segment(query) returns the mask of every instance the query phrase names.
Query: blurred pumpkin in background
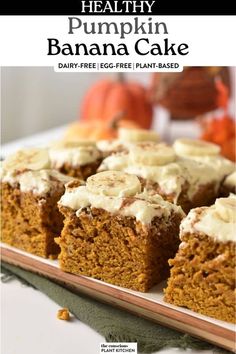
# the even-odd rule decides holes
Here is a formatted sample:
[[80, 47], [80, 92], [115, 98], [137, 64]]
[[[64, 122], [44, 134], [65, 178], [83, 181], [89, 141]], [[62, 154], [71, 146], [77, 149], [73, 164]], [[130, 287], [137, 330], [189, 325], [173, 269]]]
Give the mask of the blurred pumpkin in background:
[[228, 114], [226, 113], [219, 117], [213, 116], [207, 119], [201, 121], [202, 131], [201, 139], [218, 144], [221, 148], [221, 154], [225, 157], [233, 161], [236, 161], [236, 129], [235, 120]]
[[152, 106], [148, 98], [147, 91], [140, 83], [125, 81], [123, 73], [117, 73], [117, 80], [102, 80], [94, 84], [87, 92], [81, 105], [80, 114], [80, 122], [92, 122], [98, 120], [103, 124], [112, 121], [117, 114], [123, 114], [123, 119], [135, 122], [140, 128], [149, 129], [152, 123]]
[[215, 87], [218, 93], [217, 102], [218, 107], [220, 110], [217, 115], [217, 112], [210, 114], [209, 113], [206, 117], [202, 116], [198, 117], [198, 120], [201, 126], [202, 130], [201, 139], [218, 144], [221, 148], [221, 154], [225, 157], [233, 161], [236, 161], [236, 125], [235, 118], [229, 114], [229, 91], [228, 87], [224, 84], [222, 80], [218, 79], [215, 82]]
[[215, 85], [215, 80], [217, 77], [221, 79], [224, 84], [230, 89], [230, 77], [229, 68], [225, 67], [185, 67], [182, 72], [162, 73], [154, 73], [152, 76], [152, 80], [150, 93], [152, 102], [159, 104], [168, 109], [170, 112], [172, 119], [190, 119], [201, 114], [215, 110], [219, 106], [217, 101], [218, 95]]

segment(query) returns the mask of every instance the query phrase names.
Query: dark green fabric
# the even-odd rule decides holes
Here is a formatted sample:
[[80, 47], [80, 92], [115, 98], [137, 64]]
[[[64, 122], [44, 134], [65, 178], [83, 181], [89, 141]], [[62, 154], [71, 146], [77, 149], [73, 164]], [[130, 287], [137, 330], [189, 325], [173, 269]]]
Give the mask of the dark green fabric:
[[2, 272], [4, 275], [2, 281], [8, 281], [14, 276], [44, 293], [62, 307], [67, 307], [74, 316], [84, 323], [88, 325], [104, 337], [109, 342], [138, 342], [139, 353], [151, 353], [159, 350], [165, 347], [170, 347], [202, 349], [210, 349], [216, 352], [228, 352], [219, 349], [210, 344], [192, 337], [167, 328], [106, 304], [101, 303], [93, 299], [81, 294], [74, 293], [46, 278], [24, 270], [20, 268], [2, 262]]

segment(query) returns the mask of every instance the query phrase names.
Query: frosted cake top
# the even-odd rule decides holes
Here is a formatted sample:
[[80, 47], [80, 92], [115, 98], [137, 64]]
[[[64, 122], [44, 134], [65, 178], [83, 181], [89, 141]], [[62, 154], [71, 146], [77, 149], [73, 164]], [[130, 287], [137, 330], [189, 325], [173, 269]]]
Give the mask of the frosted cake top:
[[177, 206], [163, 200], [161, 196], [157, 195], [150, 195], [147, 193], [141, 191], [141, 184], [139, 180], [135, 175], [131, 175], [120, 171], [105, 171], [92, 176], [87, 179], [86, 185], [73, 188], [70, 187], [70, 182], [66, 187], [66, 191], [59, 202], [59, 204], [70, 208], [76, 211], [76, 215], [79, 216], [82, 210], [87, 207], [101, 208], [111, 213], [120, 214], [127, 216], [134, 216], [136, 219], [144, 224], [150, 224], [155, 215], [159, 217], [163, 216], [167, 219], [173, 211], [184, 216], [184, 214], [181, 207]]

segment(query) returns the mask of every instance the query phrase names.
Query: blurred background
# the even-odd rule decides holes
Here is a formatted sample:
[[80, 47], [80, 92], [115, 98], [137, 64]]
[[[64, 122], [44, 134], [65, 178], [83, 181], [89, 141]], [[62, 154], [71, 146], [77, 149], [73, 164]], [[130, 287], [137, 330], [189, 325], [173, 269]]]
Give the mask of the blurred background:
[[[116, 79], [116, 73], [56, 73], [52, 67], [2, 67], [1, 72], [1, 101], [2, 129], [2, 144], [12, 140], [65, 124], [77, 119], [79, 115], [79, 108], [86, 92], [94, 82], [107, 78]], [[127, 80], [136, 80], [147, 86], [150, 82], [150, 74], [136, 73], [126, 74]]]
[[[70, 123], [81, 118], [81, 107], [86, 104], [84, 115], [88, 114], [88, 120], [96, 114], [98, 119], [105, 120], [101, 107], [103, 103], [97, 102], [105, 85], [98, 85], [95, 91], [88, 93], [98, 83], [109, 79], [116, 83], [123, 81], [123, 86], [119, 86], [113, 95], [104, 94], [100, 100], [111, 102], [115, 109], [109, 108], [109, 115], [118, 113], [117, 102], [125, 106], [124, 110], [130, 114], [127, 119], [135, 121], [135, 115], [137, 115], [137, 106], [141, 111], [140, 99], [136, 96], [136, 103], [129, 95], [128, 90], [124, 87], [124, 83], [135, 82], [137, 87], [144, 86], [145, 92], [145, 101], [143, 105], [150, 104], [152, 111], [152, 119], [142, 117], [150, 120], [150, 124], [140, 124], [146, 128], [153, 128], [164, 134], [179, 130], [179, 135], [198, 135], [199, 125], [194, 119], [207, 113], [213, 114], [219, 109], [223, 110], [223, 114], [230, 114], [231, 118], [235, 120], [235, 68], [219, 67], [186, 67], [182, 73], [122, 73], [122, 79], [115, 73], [55, 73], [52, 67], [1, 67], [1, 102], [2, 144], [49, 129]], [[218, 79], [219, 85], [215, 84]], [[133, 111], [136, 106], [136, 113]], [[100, 105], [98, 109], [96, 104]]]

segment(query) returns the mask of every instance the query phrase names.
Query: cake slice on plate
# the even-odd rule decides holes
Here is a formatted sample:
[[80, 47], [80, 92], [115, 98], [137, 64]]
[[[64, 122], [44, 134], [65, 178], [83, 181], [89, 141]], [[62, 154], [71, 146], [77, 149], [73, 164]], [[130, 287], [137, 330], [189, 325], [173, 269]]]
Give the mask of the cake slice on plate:
[[64, 175], [55, 170], [50, 169], [50, 161], [47, 149], [39, 149], [33, 148], [19, 151], [7, 158], [2, 164], [1, 187], [1, 240], [6, 243], [31, 253], [44, 257], [55, 257], [58, 253], [59, 249], [58, 245], [54, 242], [54, 237], [59, 236], [63, 225], [63, 217], [58, 210], [57, 203], [65, 190], [64, 184], [73, 179]]
[[216, 200], [215, 204], [210, 207], [204, 207], [191, 210], [187, 217], [182, 221], [180, 229], [181, 244], [175, 258], [169, 261], [171, 267], [171, 273], [165, 293], [165, 300], [175, 305], [186, 307], [194, 311], [222, 320], [230, 322], [236, 322], [236, 304], [235, 278], [236, 224], [236, 197], [232, 195], [227, 198], [220, 198]]
[[191, 160], [202, 163], [206, 168], [209, 167], [213, 168], [217, 177], [219, 183], [222, 183], [225, 178], [226, 177], [231, 174], [235, 171], [235, 163], [228, 159], [224, 157], [220, 154], [221, 150], [220, 146], [216, 144], [208, 142], [202, 140], [185, 138], [180, 138], [175, 141], [173, 145], [176, 154], [181, 158]]
[[[136, 143], [129, 147], [128, 151], [124, 151], [110, 155], [104, 159], [97, 171], [116, 170], [136, 175], [140, 180], [144, 189], [153, 194], [160, 194], [164, 199], [181, 206], [186, 213], [192, 208], [205, 205], [209, 205], [213, 203], [218, 195], [219, 187], [223, 177], [219, 177], [219, 171], [211, 165], [192, 159], [179, 156], [175, 152], [174, 148], [163, 143], [157, 143], [149, 141]], [[228, 171], [232, 171], [233, 165], [230, 161], [230, 167]], [[204, 148], [198, 153], [204, 155]]]
[[146, 291], [155, 284], [166, 278], [169, 272], [168, 259], [174, 255], [178, 247], [179, 241], [179, 225], [184, 213], [180, 207], [163, 200], [159, 195], [152, 196], [141, 192], [141, 183], [136, 176], [117, 171], [105, 171], [89, 177], [85, 186], [75, 187], [69, 183], [64, 194], [60, 200], [59, 207], [65, 218], [64, 226], [61, 236], [58, 240], [61, 250], [59, 261], [61, 269], [67, 272], [89, 276], [113, 284], [141, 291]]
[[97, 148], [95, 143], [89, 140], [81, 140], [79, 141], [60, 141], [52, 144], [49, 149], [49, 154], [52, 168], [56, 169], [60, 172], [67, 175], [86, 180], [89, 176], [95, 173], [102, 160], [101, 152]]

